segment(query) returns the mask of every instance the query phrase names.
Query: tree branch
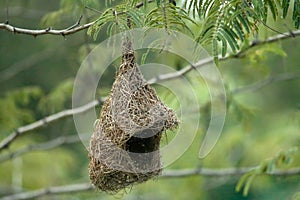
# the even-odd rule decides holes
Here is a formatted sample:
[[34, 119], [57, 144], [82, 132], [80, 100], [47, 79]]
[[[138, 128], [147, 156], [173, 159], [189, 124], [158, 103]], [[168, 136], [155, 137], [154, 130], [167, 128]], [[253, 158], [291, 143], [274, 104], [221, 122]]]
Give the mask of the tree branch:
[[263, 80], [257, 82], [250, 85], [238, 88], [235, 89], [231, 91], [231, 94], [237, 94], [250, 91], [256, 91], [269, 84], [274, 82], [283, 81], [287, 81], [291, 80], [298, 79], [300, 78], [300, 73], [283, 73], [285, 74], [273, 75], [275, 76], [270, 76], [267, 78]]
[[[96, 101], [96, 100], [80, 107], [76, 108], [59, 112], [59, 113], [52, 115], [28, 125], [19, 128], [11, 134], [0, 143], [0, 151], [6, 148], [8, 148], [11, 143], [20, 135], [26, 132], [31, 131], [38, 128], [48, 124], [61, 118], [84, 112], [98, 105], [103, 102], [102, 100]], [[194, 65], [187, 66], [180, 70], [176, 72], [163, 74], [153, 78], [148, 81], [149, 84], [151, 84], [165, 81], [178, 78], [197, 68], [199, 68], [209, 64], [213, 63], [213, 58], [206, 58], [208, 59], [201, 60]], [[238, 53], [234, 55], [228, 55], [224, 57], [219, 56], [219, 61], [223, 61], [234, 58], [239, 58], [243, 56], [246, 51], [257, 46], [269, 43], [272, 43], [277, 41], [294, 37], [300, 36], [300, 29], [292, 33], [288, 32], [283, 35], [278, 35], [270, 37], [263, 41], [259, 41], [253, 42], [249, 45], [249, 47], [242, 50]]]
[[18, 200], [31, 199], [40, 197], [48, 195], [62, 194], [66, 193], [70, 193], [86, 191], [93, 189], [93, 187], [91, 184], [87, 183], [83, 183], [81, 184], [75, 184], [71, 185], [59, 186], [51, 187], [28, 192], [24, 192], [0, 198], [0, 200]]
[[[17, 27], [10, 24], [9, 24], [8, 20], [4, 23], [0, 23], [0, 29], [3, 29], [16, 34], [23, 34], [35, 36], [44, 35], [48, 34], [49, 35], [60, 35], [64, 36], [73, 34], [79, 32], [79, 31], [87, 29], [96, 23], [97, 20], [81, 25], [80, 24], [82, 17], [81, 15], [79, 19], [74, 25], [73, 25], [65, 29], [57, 30], [53, 29], [50, 27], [49, 27], [45, 29], [35, 30]], [[142, 2], [136, 4], [136, 8], [139, 8], [143, 6], [144, 4], [143, 0]], [[148, 0], [148, 4], [149, 3], [153, 2], [153, 0]]]
[[60, 146], [66, 144], [70, 144], [80, 142], [82, 138], [78, 138], [80, 137], [77, 135], [75, 135], [70, 136], [64, 136], [56, 138], [47, 142], [36, 144], [29, 145], [25, 147], [19, 149], [13, 152], [11, 152], [5, 155], [0, 157], [0, 163], [3, 162], [7, 161], [33, 151], [43, 151], [52, 149]]
[[[162, 174], [161, 178], [174, 178], [181, 177], [179, 178], [198, 175], [208, 177], [212, 177], [233, 176], [240, 176], [252, 170], [258, 168], [256, 167], [247, 167], [243, 168], [229, 168], [219, 169], [203, 168], [189, 169], [171, 170], [167, 170]], [[300, 167], [296, 168], [292, 168], [287, 170], [275, 170], [272, 172], [268, 172], [261, 174], [263, 175], [276, 176], [290, 176], [299, 175], [300, 173]]]
[[[243, 49], [237, 53], [232, 55], [228, 55], [224, 57], [223, 58], [220, 54], [219, 57], [218, 55], [219, 61], [223, 61], [234, 58], [239, 58], [243, 57], [246, 52], [251, 49], [255, 47], [270, 43], [273, 43], [282, 40], [290, 38], [292, 38], [300, 36], [300, 30], [299, 30], [292, 32], [288, 32], [270, 37], [265, 40], [261, 41], [256, 41], [252, 42], [249, 46]], [[148, 81], [151, 84], [168, 80], [177, 78], [183, 76], [196, 68], [199, 68], [205, 66], [205, 65], [213, 63], [213, 58], [208, 58], [201, 60], [195, 64], [187, 66], [176, 72], [168, 73], [161, 75], [158, 76], [153, 78]]]
[[83, 25], [73, 26], [65, 29], [59, 30], [52, 29], [49, 27], [45, 29], [38, 30], [34, 30], [16, 27], [6, 23], [0, 23], [0, 29], [3, 29], [16, 34], [23, 34], [35, 36], [44, 35], [48, 34], [49, 35], [60, 35], [64, 36], [68, 35], [73, 34], [80, 31], [88, 28], [94, 24], [96, 22], [94, 21]]
[[44, 118], [32, 123], [18, 128], [0, 143], [0, 151], [6, 148], [8, 148], [11, 143], [19, 136], [25, 133], [47, 125], [50, 123], [60, 119], [63, 118], [88, 111], [90, 109], [103, 102], [104, 100], [102, 99], [97, 100], [99, 101], [95, 100], [82, 106], [72, 109], [62, 111]]
[[[167, 170], [158, 178], [181, 178], [193, 176], [215, 177], [234, 176], [240, 176], [256, 168], [254, 167], [249, 167], [247, 168], [235, 168], [213, 169], [208, 168], [190, 169], [171, 170]], [[12, 195], [7, 196], [0, 198], [0, 200], [20, 200], [36, 198], [47, 195], [53, 195], [71, 193], [89, 191], [95, 188], [89, 183], [81, 183], [83, 184], [78, 184], [59, 186], [51, 187], [28, 192], [24, 192]], [[271, 173], [267, 173], [264, 175], [275, 176], [292, 176], [300, 174], [300, 168], [293, 168], [288, 170], [275, 170]]]
[[255, 168], [256, 167], [251, 167], [247, 168], [227, 168], [221, 169], [201, 168], [189, 169], [171, 170], [173, 169], [163, 171], [161, 178], [180, 178], [193, 176], [198, 175], [208, 177], [228, 176], [240, 176], [246, 173]]

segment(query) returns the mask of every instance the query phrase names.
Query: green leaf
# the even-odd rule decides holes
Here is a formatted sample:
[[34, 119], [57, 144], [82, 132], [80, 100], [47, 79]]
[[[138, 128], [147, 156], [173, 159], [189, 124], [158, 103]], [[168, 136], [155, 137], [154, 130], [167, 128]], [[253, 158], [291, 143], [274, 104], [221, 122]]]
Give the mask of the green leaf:
[[160, 28], [164, 28], [168, 33], [171, 29], [181, 31], [186, 30], [193, 34], [191, 30], [187, 25], [187, 21], [194, 23], [195, 23], [188, 15], [184, 10], [171, 4], [166, 4], [168, 5], [162, 5], [153, 9], [149, 11], [145, 18], [145, 26], [149, 27]]
[[235, 188], [236, 192], [240, 192], [242, 188], [246, 183], [248, 178], [252, 176], [255, 172], [255, 170], [252, 170], [248, 172], [243, 175], [242, 175], [237, 184]]
[[44, 95], [42, 90], [38, 87], [32, 86], [29, 86], [10, 91], [6, 93], [4, 97], [0, 98], [0, 122], [1, 120], [0, 127], [0, 138], [4, 137], [5, 133], [9, 132], [18, 127], [27, 123], [34, 121], [35, 117], [34, 112], [31, 110], [35, 109], [37, 101]]
[[300, 200], [300, 192], [296, 192], [293, 196], [291, 200]]
[[290, 4], [290, 0], [282, 0], [281, 6], [282, 8], [282, 17], [285, 18], [286, 18], [289, 8]]
[[266, 0], [265, 3], [266, 4], [268, 4], [272, 14], [274, 20], [276, 20], [276, 18], [278, 15], [278, 11], [276, 3], [274, 0]]
[[299, 28], [300, 24], [300, 0], [294, 0], [294, 7], [292, 19], [294, 20], [294, 24], [295, 28]]
[[220, 29], [220, 33], [222, 34], [222, 38], [223, 36], [229, 44], [233, 52], [236, 52], [238, 48], [238, 46], [237, 42], [227, 29]]
[[218, 54], [218, 43], [217, 39], [213, 39], [213, 53], [214, 61], [217, 66], [219, 65]]
[[222, 43], [222, 47], [221, 52], [222, 57], [225, 57], [227, 50], [227, 41], [222, 37], [218, 37], [219, 41], [220, 39]]
[[238, 22], [236, 22], [233, 24], [235, 32], [237, 33], [239, 37], [238, 38], [242, 41], [246, 40], [245, 39], [244, 34], [242, 28]]
[[128, 15], [132, 21], [132, 22], [135, 26], [136, 27], [142, 27], [144, 26], [142, 14], [140, 14], [140, 13], [130, 9], [131, 10], [127, 10], [127, 13]]
[[156, 0], [156, 4], [158, 8], [159, 7], [161, 6], [161, 0]]
[[243, 196], [247, 196], [252, 183], [253, 183], [253, 181], [256, 176], [256, 174], [255, 173], [251, 174], [251, 175], [247, 180], [245, 184], [243, 192]]
[[237, 15], [237, 19], [240, 20], [238, 21], [242, 23], [240, 24], [242, 24], [244, 29], [245, 29], [247, 33], [250, 33], [250, 24], [246, 17], [245, 17], [241, 15]]

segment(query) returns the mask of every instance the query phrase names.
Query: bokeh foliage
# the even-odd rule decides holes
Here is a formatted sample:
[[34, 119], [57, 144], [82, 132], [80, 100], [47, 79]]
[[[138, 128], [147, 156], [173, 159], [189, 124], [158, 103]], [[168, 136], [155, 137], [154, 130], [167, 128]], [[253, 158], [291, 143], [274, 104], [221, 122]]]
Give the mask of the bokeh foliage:
[[[17, 128], [49, 115], [71, 107], [72, 83], [83, 58], [90, 52], [92, 48], [111, 34], [126, 29], [126, 15], [114, 16], [111, 11], [126, 12], [130, 15], [135, 27], [153, 26], [180, 30], [195, 37], [215, 56], [219, 53], [225, 54], [234, 52], [244, 48], [254, 39], [263, 40], [269, 36], [276, 34], [263, 24], [282, 32], [299, 27], [299, 1], [200, 1], [196, 0], [177, 2], [177, 8], [166, 1], [156, 1], [136, 10], [135, 6], [139, 1], [56, 0], [50, 2], [45, 0], [9, 0], [8, 4], [9, 8], [9, 22], [14, 25], [34, 29], [47, 27], [64, 28], [74, 24], [82, 14], [82, 23], [99, 19], [94, 28], [89, 29], [91, 33], [98, 33], [98, 37], [89, 37], [85, 31], [64, 37], [52, 36], [33, 37], [13, 34], [4, 31], [0, 31], [0, 79], [1, 83], [0, 102], [0, 140], [4, 138]], [[228, 111], [226, 123], [220, 140], [209, 156], [202, 160], [197, 157], [199, 148], [209, 119], [209, 95], [202, 79], [191, 74], [186, 75], [196, 89], [200, 105], [201, 125], [192, 145], [183, 156], [167, 168], [180, 169], [202, 167], [217, 168], [259, 166], [268, 170], [275, 168], [286, 169], [300, 165], [299, 151], [291, 156], [292, 162], [282, 166], [277, 163], [290, 149], [300, 144], [299, 132], [300, 128], [300, 79], [273, 82], [252, 91], [233, 92], [237, 88], [247, 86], [269, 77], [284, 73], [299, 74], [299, 59], [300, 39], [296, 38], [272, 44], [263, 45], [252, 49], [242, 58], [228, 60], [218, 64], [227, 88]], [[246, 196], [235, 190], [240, 177], [208, 178], [197, 176], [187, 178], [157, 179], [135, 187], [127, 194], [119, 195], [125, 199], [201, 199], [297, 199], [300, 193], [299, 176], [281, 178], [262, 176], [252, 173], [256, 176], [251, 183], [248, 179], [241, 179], [240, 185], [249, 189]], [[87, 159], [87, 151], [81, 143], [65, 145], [55, 149], [41, 152], [33, 152], [0, 164], [0, 196], [14, 192], [58, 185], [70, 184], [88, 181]], [[66, 118], [29, 133], [19, 138], [9, 149], [0, 153], [6, 154], [24, 146], [48, 141], [61, 136], [77, 135], [72, 118]], [[147, 57], [171, 66], [178, 70], [186, 65], [185, 61], [175, 56], [155, 52]], [[108, 95], [118, 61], [102, 77], [98, 95]], [[107, 199], [115, 198], [106, 194], [95, 192], [56, 196], [62, 199], [96, 199], [100, 197]], [[179, 105], [172, 93], [155, 85], [160, 98], [173, 108], [178, 109]], [[0, 20], [5, 22], [5, 1], [0, 3]], [[99, 10], [103, 15], [90, 10], [86, 6]], [[124, 24], [116, 27], [115, 20]], [[140, 59], [144, 52], [139, 53]], [[171, 59], [165, 60], [166, 55]]]

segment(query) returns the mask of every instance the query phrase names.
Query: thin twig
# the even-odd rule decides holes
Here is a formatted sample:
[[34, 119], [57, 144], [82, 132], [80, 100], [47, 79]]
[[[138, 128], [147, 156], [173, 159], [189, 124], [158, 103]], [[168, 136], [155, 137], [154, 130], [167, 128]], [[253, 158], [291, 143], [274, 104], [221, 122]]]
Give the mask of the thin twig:
[[67, 30], [71, 30], [79, 26], [81, 21], [83, 17], [82, 15], [81, 15], [77, 22], [73, 25], [68, 28], [67, 29]]
[[94, 12], [99, 14], [103, 14], [104, 13], [94, 8], [87, 6], [85, 6], [85, 8], [90, 10]]
[[5, 5], [6, 3], [6, 17], [5, 24], [8, 24], [9, 22], [9, 11], [8, 4], [8, 0], [6, 0]]
[[[189, 169], [171, 170], [167, 170], [158, 178], [181, 178], [194, 176], [215, 177], [236, 176], [240, 176], [256, 168], [257, 167], [249, 167], [247, 168], [235, 168], [213, 169], [209, 168]], [[12, 195], [2, 197], [0, 200], [20, 200], [36, 198], [48, 195], [54, 195], [71, 193], [89, 191], [95, 188], [89, 183], [81, 183], [81, 184], [57, 186], [48, 188], [39, 189], [34, 191], [24, 192]], [[274, 170], [273, 172], [267, 173], [264, 175], [275, 176], [295, 176], [300, 174], [300, 168], [293, 168], [286, 170]]]
[[285, 73], [283, 74], [282, 74], [270, 76], [267, 78], [263, 80], [257, 82], [250, 85], [238, 88], [235, 89], [231, 91], [231, 94], [235, 95], [236, 94], [242, 93], [250, 91], [256, 91], [269, 84], [275, 82], [282, 81], [286, 81], [298, 79], [300, 78], [300, 73]]
[[44, 151], [48, 150], [53, 149], [60, 146], [65, 144], [69, 144], [76, 143], [81, 141], [81, 139], [86, 139], [84, 138], [79, 138], [79, 136], [77, 135], [72, 135], [70, 136], [65, 136], [59, 137], [49, 141], [42, 143], [36, 144], [32, 144], [25, 147], [19, 149], [13, 152], [11, 152], [5, 155], [0, 157], [0, 163], [3, 162], [10, 160], [23, 155], [30, 152], [37, 151]]
[[60, 30], [56, 30], [49, 28], [38, 30], [36, 30], [21, 28], [13, 26], [8, 23], [0, 23], [0, 29], [3, 29], [11, 32], [17, 34], [23, 34], [35, 36], [44, 35], [48, 34], [49, 35], [60, 35], [64, 36], [76, 33], [80, 31], [88, 28], [94, 24], [96, 22], [94, 21], [80, 26], [72, 27], [74, 28], [70, 27], [65, 29]]
[[238, 53], [234, 55], [230, 56], [232, 57], [236, 57], [238, 58], [244, 56], [244, 52], [245, 53], [250, 49], [254, 47], [263, 45], [269, 43], [273, 43], [278, 41], [287, 39], [292, 38], [296, 38], [294, 37], [300, 36], [300, 30], [295, 30], [297, 31], [289, 31], [282, 34], [280, 34], [269, 37], [265, 40], [259, 41], [253, 41], [250, 45], [243, 49]]
[[60, 186], [51, 187], [33, 191], [25, 192], [20, 193], [0, 198], [0, 200], [17, 200], [32, 199], [48, 195], [62, 194], [66, 193], [70, 193], [86, 191], [94, 189], [93, 188], [93, 186], [91, 184], [87, 183], [84, 183], [80, 184], [74, 184], [70, 185]]
[[34, 130], [43, 126], [45, 126], [52, 122], [65, 117], [74, 115], [76, 114], [85, 112], [99, 104], [103, 102], [105, 100], [101, 99], [99, 101], [95, 100], [89, 103], [79, 107], [72, 109], [62, 111], [44, 118], [30, 124], [21, 127], [16, 130], [12, 133], [0, 143], [0, 150], [2, 150], [9, 147], [10, 144], [19, 136], [25, 133], [26, 132]]

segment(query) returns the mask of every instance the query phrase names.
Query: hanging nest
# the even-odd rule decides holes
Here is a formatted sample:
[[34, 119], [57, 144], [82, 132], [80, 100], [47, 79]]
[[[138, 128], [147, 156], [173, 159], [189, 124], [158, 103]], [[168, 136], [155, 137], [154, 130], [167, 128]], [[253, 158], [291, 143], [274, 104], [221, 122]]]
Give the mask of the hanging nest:
[[162, 168], [159, 151], [161, 137], [163, 132], [168, 129], [174, 129], [178, 126], [179, 122], [173, 110], [167, 107], [158, 97], [154, 89], [146, 82], [135, 61], [135, 57], [131, 42], [127, 39], [123, 44], [122, 62], [111, 91], [110, 95], [104, 103], [102, 107], [101, 114], [90, 141], [89, 158], [90, 158], [89, 171], [91, 182], [98, 188], [103, 191], [114, 193], [134, 184], [146, 181], [153, 177], [160, 175]]

